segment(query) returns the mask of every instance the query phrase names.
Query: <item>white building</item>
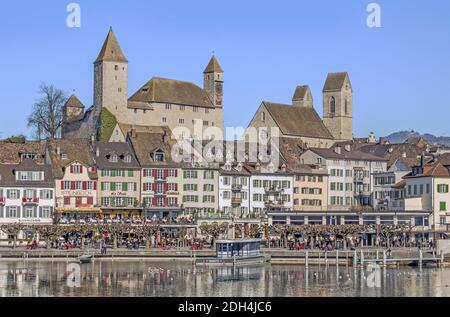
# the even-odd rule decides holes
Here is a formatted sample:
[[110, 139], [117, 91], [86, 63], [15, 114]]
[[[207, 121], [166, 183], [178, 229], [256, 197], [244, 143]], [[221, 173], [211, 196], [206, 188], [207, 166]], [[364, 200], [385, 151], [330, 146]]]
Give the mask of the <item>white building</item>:
[[406, 165], [407, 164], [398, 158], [386, 172], [379, 172], [374, 174], [373, 198], [372, 202], [374, 209], [382, 211], [393, 210], [399, 210], [403, 209], [404, 187], [403, 177], [411, 172], [411, 168]]
[[[21, 223], [25, 225], [33, 225], [52, 224], [53, 222], [55, 201], [54, 184], [50, 167], [47, 165], [42, 165], [38, 164], [32, 159], [27, 158], [18, 164], [0, 164], [0, 224], [10, 224]], [[28, 241], [33, 238], [33, 232], [21, 232], [17, 238], [19, 243]], [[4, 239], [8, 238], [5, 233], [0, 232], [0, 239]]]
[[252, 216], [250, 212], [250, 173], [244, 168], [243, 164], [234, 165], [230, 163], [226, 163], [219, 169], [219, 211], [224, 214], [232, 216], [236, 218], [248, 218]]
[[404, 177], [405, 181], [405, 188], [406, 194], [404, 206], [404, 211], [419, 211], [426, 212], [430, 214], [431, 227], [437, 231], [447, 231], [450, 224], [450, 195], [449, 191], [450, 183], [450, 170], [439, 162], [436, 163], [428, 164], [413, 167], [412, 172]]
[[275, 171], [264, 170], [259, 163], [254, 166], [246, 166], [251, 173], [250, 180], [250, 209], [254, 214], [263, 216], [268, 212], [272, 212], [276, 211], [280, 212], [293, 211], [293, 182], [294, 184], [293, 174], [289, 173], [284, 166], [280, 169]]

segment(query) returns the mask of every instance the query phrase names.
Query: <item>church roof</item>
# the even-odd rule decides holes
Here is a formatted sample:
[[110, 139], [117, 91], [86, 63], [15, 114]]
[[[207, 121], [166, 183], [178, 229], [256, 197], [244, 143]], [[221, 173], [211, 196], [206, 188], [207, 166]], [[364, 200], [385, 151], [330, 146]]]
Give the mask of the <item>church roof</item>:
[[205, 90], [190, 82], [155, 77], [153, 78], [137, 91], [129, 100], [132, 103], [165, 103], [213, 108], [214, 106], [212, 103]]
[[337, 73], [329, 73], [326, 80], [323, 90], [323, 92], [341, 90], [343, 87], [345, 83], [346, 78], [348, 78], [348, 73], [346, 72], [341, 72]]
[[77, 108], [81, 108], [84, 109], [84, 106], [80, 100], [74, 95], [71, 95], [67, 101], [66, 100], [65, 107]]
[[128, 63], [128, 61], [123, 53], [115, 35], [111, 27], [99, 55], [94, 63], [105, 61], [119, 62]]
[[333, 139], [333, 137], [322, 121], [314, 108], [296, 107], [289, 105], [280, 104], [264, 101], [263, 103], [270, 114], [284, 135], [303, 137], [307, 137], [329, 139]]
[[204, 72], [205, 73], [211, 73], [215, 72], [222, 73], [224, 72], [215, 56], [212, 56], [212, 57]]

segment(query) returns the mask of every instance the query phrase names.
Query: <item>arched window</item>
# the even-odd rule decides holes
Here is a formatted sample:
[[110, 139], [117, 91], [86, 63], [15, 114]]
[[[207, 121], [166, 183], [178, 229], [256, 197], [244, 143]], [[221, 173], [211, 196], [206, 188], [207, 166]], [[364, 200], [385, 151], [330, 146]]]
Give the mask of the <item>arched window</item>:
[[336, 101], [334, 97], [331, 97], [330, 100], [330, 114], [333, 115], [336, 113]]
[[261, 115], [261, 121], [264, 122], [265, 122], [266, 116], [265, 117], [265, 112], [262, 112]]
[[348, 101], [349, 100], [345, 99], [345, 113], [347, 116], [348, 112]]

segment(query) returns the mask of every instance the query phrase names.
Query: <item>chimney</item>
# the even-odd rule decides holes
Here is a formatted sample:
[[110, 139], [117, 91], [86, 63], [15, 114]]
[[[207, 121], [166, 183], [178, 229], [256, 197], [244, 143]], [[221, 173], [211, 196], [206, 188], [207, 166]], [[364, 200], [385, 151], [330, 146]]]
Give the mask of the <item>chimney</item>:
[[340, 155], [342, 152], [341, 146], [336, 146], [334, 149], [334, 151], [335, 153]]
[[95, 143], [96, 140], [95, 135], [91, 135], [91, 146], [94, 147]]
[[345, 145], [345, 150], [348, 152], [352, 151], [351, 150], [351, 146], [352, 145], [349, 144]]
[[136, 137], [136, 130], [137, 129], [133, 128], [131, 130], [131, 137], [134, 138]]
[[286, 164], [283, 164], [281, 167], [282, 172], [286, 172], [287, 171], [287, 167]]
[[61, 150], [60, 146], [57, 146], [56, 151], [57, 155], [60, 156], [61, 154]]
[[164, 143], [168, 143], [168, 134], [166, 130], [164, 130], [163, 139], [162, 138], [163, 142]]
[[406, 152], [403, 152], [402, 155], [403, 158], [407, 158], [407, 156]]
[[261, 167], [260, 163], [256, 163], [255, 168], [255, 170], [259, 172], [260, 170], [261, 172]]
[[99, 147], [96, 147], [96, 157], [99, 157], [100, 155], [100, 151]]

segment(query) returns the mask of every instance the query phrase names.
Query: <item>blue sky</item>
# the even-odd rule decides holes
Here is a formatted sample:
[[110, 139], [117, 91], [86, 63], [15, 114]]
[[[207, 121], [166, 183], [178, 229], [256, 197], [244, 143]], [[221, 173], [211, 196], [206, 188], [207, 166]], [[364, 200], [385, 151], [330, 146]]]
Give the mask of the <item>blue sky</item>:
[[[91, 105], [93, 92], [93, 64], [111, 24], [129, 61], [129, 91], [130, 95], [152, 77], [157, 76], [190, 81], [202, 85], [202, 72], [214, 51], [225, 71], [225, 126], [246, 126], [263, 99], [288, 104], [297, 84], [311, 85], [317, 111], [322, 114], [322, 88], [328, 72], [348, 71], [353, 85], [354, 93], [354, 131], [356, 136], [364, 136], [373, 130], [379, 137], [398, 130], [413, 130], [441, 135], [449, 135], [448, 120], [450, 112], [450, 2], [446, 0], [414, 1], [398, 0], [374, 1], [352, 0], [281, 0], [277, 1], [145, 0], [78, 0], [82, 10], [82, 27], [71, 29], [66, 26], [66, 7], [71, 1], [55, 0], [25, 1], [3, 1], [0, 10], [0, 38], [2, 42], [0, 53], [0, 105], [2, 112], [0, 119], [0, 137], [21, 133], [29, 134], [26, 125], [26, 119], [36, 98], [40, 82], [52, 84], [70, 93], [74, 90], [85, 105]], [[382, 6], [382, 28], [368, 29], [366, 6], [375, 1]]]

